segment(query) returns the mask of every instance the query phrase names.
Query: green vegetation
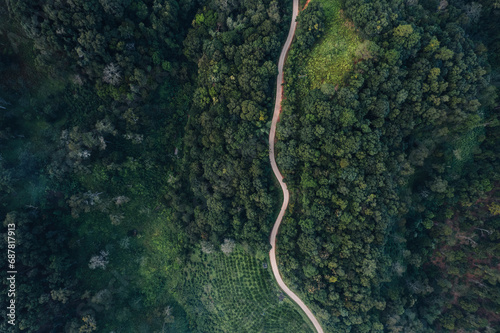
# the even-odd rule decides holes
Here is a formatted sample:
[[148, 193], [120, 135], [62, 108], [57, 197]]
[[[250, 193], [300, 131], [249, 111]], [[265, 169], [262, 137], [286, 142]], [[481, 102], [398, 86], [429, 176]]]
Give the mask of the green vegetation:
[[[282, 198], [269, 164], [267, 135], [273, 106], [277, 59], [290, 22], [291, 3], [272, 0], [56, 0], [50, 1], [0, 0], [0, 219], [3, 223], [0, 248], [7, 249], [6, 225], [16, 225], [16, 328], [0, 320], [0, 332], [310, 332], [310, 324], [286, 297], [282, 302], [269, 268], [264, 269], [270, 231]], [[314, 311], [327, 332], [494, 332], [499, 325], [499, 170], [498, 92], [500, 67], [499, 1], [487, 0], [471, 2], [375, 0], [313, 0], [298, 18], [298, 30], [285, 67], [285, 98], [277, 135], [278, 164], [291, 191], [291, 203], [278, 237], [278, 256], [284, 278]], [[0, 292], [0, 317], [6, 318], [7, 293]]]
[[227, 255], [218, 251], [213, 253], [207, 254], [197, 252], [192, 254], [191, 259], [184, 270], [185, 274], [184, 284], [182, 288], [188, 311], [192, 315], [191, 319], [202, 332], [312, 332], [307, 323], [294, 308], [290, 300], [283, 296], [284, 301], [279, 299], [282, 292], [277, 286], [272, 275], [270, 266], [263, 268], [267, 258], [263, 255], [259, 256], [260, 260], [256, 260], [254, 256], [245, 251], [241, 246], [237, 246], [233, 253]]
[[464, 168], [468, 163], [472, 162], [474, 158], [474, 154], [479, 150], [480, 144], [485, 133], [484, 127], [480, 126], [475, 128], [470, 129], [468, 132], [464, 133], [461, 137], [455, 144], [450, 147], [450, 150], [453, 154], [453, 158], [450, 157], [450, 173], [455, 174], [461, 174], [468, 169]]
[[[441, 2], [446, 8], [437, 11], [432, 2], [415, 2], [346, 0], [341, 3], [346, 19], [352, 20], [356, 32], [364, 41], [358, 50], [364, 55], [345, 72], [343, 82], [319, 82], [310, 89], [302, 75], [310, 55], [324, 42], [327, 14], [321, 3], [311, 2], [299, 23], [296, 42], [289, 54], [282, 115], [278, 127], [277, 160], [291, 192], [290, 207], [279, 235], [278, 257], [284, 265], [282, 273], [316, 313], [327, 332], [399, 332], [403, 330], [426, 332], [453, 330], [492, 332], [498, 325], [498, 318], [493, 314], [499, 303], [497, 283], [498, 243], [496, 208], [486, 209], [484, 202], [491, 202], [500, 180], [498, 157], [498, 116], [497, 86], [490, 84], [488, 73], [497, 78], [498, 64], [489, 64], [485, 44], [496, 45], [498, 34], [491, 38], [470, 38], [469, 33], [476, 30], [478, 4], [459, 6]], [[430, 264], [435, 256], [444, 257], [440, 270]], [[474, 265], [472, 251], [485, 265], [480, 268]], [[491, 32], [499, 25], [487, 20]], [[456, 221], [450, 221], [455, 211], [461, 212]]]
[[306, 63], [299, 75], [306, 75], [307, 79], [310, 83], [310, 89], [320, 88], [325, 83], [335, 85], [344, 83], [344, 77], [351, 71], [354, 66], [355, 62], [370, 56], [367, 41], [363, 42], [356, 32], [354, 24], [345, 17], [341, 8], [340, 0], [328, 1], [330, 0], [312, 0], [309, 4], [310, 8], [305, 10], [304, 15], [307, 15], [307, 10], [313, 10], [316, 2], [320, 3], [324, 13], [324, 31], [321, 38], [316, 42], [311, 50], [306, 56]]
[[[434, 308], [437, 324], [448, 330], [460, 329], [471, 330], [486, 327], [491, 331], [498, 321], [497, 317], [498, 305], [500, 298], [497, 285], [500, 279], [500, 274], [497, 266], [500, 254], [498, 249], [500, 220], [499, 216], [500, 211], [494, 209], [499, 206], [500, 198], [494, 189], [485, 193], [480, 199], [469, 205], [462, 204], [462, 207], [455, 207], [447, 212], [448, 218], [444, 221], [435, 225], [431, 234], [435, 239], [436, 247], [430, 257], [430, 265], [424, 269], [430, 276], [436, 279], [436, 293], [440, 299], [446, 300], [447, 304], [444, 308]], [[412, 287], [417, 289], [424, 287], [418, 283]]]
[[[190, 263], [203, 238], [217, 248], [226, 237], [249, 241], [246, 249], [267, 251], [267, 230], [272, 224], [272, 197], [269, 193], [270, 178], [267, 169], [266, 122], [273, 99], [271, 83], [280, 46], [283, 13], [277, 2], [248, 2], [243, 6], [215, 1], [196, 9], [191, 1], [55, 1], [43, 5], [27, 1], [0, 1], [0, 73], [4, 79], [0, 84], [0, 218], [5, 224], [16, 223], [18, 276], [17, 328], [1, 322], [0, 331], [54, 331], [77, 332], [108, 331], [133, 332], [187, 332], [228, 331], [245, 321], [248, 331], [308, 331], [306, 322], [288, 301], [280, 302], [270, 274], [251, 255], [238, 252], [228, 257], [214, 253], [210, 273], [224, 277], [213, 287], [218, 293], [216, 306], [226, 312], [228, 317], [197, 317], [198, 306], [192, 306], [194, 293], [200, 292], [195, 281], [204, 281], [207, 267]], [[233, 284], [229, 268], [246, 275]], [[228, 102], [232, 98], [231, 114], [217, 114]], [[226, 130], [227, 148], [221, 149], [221, 129]], [[233, 293], [241, 302], [233, 305], [234, 298], [225, 298], [222, 292]], [[7, 302], [6, 293], [1, 293], [0, 303]], [[7, 247], [6, 238], [1, 237], [2, 248]], [[241, 103], [246, 116], [239, 117]], [[197, 167], [209, 168], [203, 175]], [[254, 317], [244, 316], [243, 312], [255, 313]], [[245, 96], [238, 91], [245, 86]], [[7, 314], [2, 306], [2, 319]]]
[[[280, 28], [287, 26], [287, 19], [275, 0], [267, 2], [246, 1], [240, 6], [232, 8], [217, 7], [200, 9], [197, 17], [185, 40], [185, 54], [200, 67], [194, 94], [190, 120], [186, 129], [185, 148], [190, 153], [185, 156], [182, 188], [171, 203], [186, 221], [190, 239], [194, 244], [204, 238], [217, 245], [228, 236], [240, 242], [249, 242], [252, 247], [264, 251], [268, 249], [268, 235], [274, 221], [273, 213], [277, 200], [277, 191], [271, 194], [272, 178], [268, 157], [267, 131], [274, 101], [274, 82], [276, 75], [276, 63], [282, 42], [286, 35]], [[226, 29], [219, 29], [220, 24], [225, 25]]]
[[[25, 88], [19, 91], [12, 85], [3, 85], [1, 91], [4, 98], [10, 101], [2, 115], [0, 133], [1, 141], [2, 221], [16, 224], [18, 276], [18, 329], [30, 332], [49, 327], [77, 331], [86, 324], [83, 318], [100, 330], [120, 329], [125, 332], [139, 332], [159, 326], [174, 332], [188, 331], [185, 312], [177, 303], [172, 292], [179, 280], [179, 265], [177, 261], [185, 244], [182, 233], [172, 221], [172, 213], [161, 201], [175, 160], [165, 163], [165, 157], [152, 151], [143, 154], [131, 140], [119, 140], [120, 125], [111, 125], [112, 114], [103, 115], [101, 109], [107, 102], [97, 97], [92, 87], [75, 85], [60, 78], [45, 79], [38, 83], [30, 81], [30, 77], [44, 77], [33, 67], [23, 67], [31, 76], [20, 76], [16, 83]], [[156, 117], [156, 126], [150, 126], [144, 145], [174, 152], [174, 142], [165, 142], [164, 137], [171, 125], [164, 123], [169, 116]], [[21, 64], [34, 66], [7, 48], [1, 59], [9, 58], [10, 66], [1, 68], [7, 77], [17, 75]], [[169, 104], [177, 110], [182, 109], [181, 102], [170, 99]], [[104, 147], [95, 147], [99, 135], [103, 137]], [[85, 160], [80, 153], [89, 150], [91, 156]], [[158, 98], [156, 107], [160, 107], [164, 99]], [[91, 268], [93, 257], [98, 266]], [[167, 317], [164, 312], [168, 307], [171, 314]], [[42, 305], [45, 311], [34, 311]]]
[[[186, 246], [186, 237], [173, 217], [174, 213], [165, 204], [164, 196], [172, 187], [180, 159], [174, 157], [175, 148], [180, 146], [189, 103], [190, 84], [178, 76], [174, 84], [167, 81], [142, 94], [131, 95], [128, 102], [121, 103], [123, 96], [100, 93], [102, 78], [91, 73], [110, 60], [96, 57], [74, 69], [65, 64], [72, 55], [75, 40], [42, 39], [42, 35], [61, 28], [55, 16], [45, 16], [51, 23], [32, 20], [30, 12], [38, 10], [33, 3], [10, 2], [9, 15], [1, 1], [0, 72], [4, 79], [0, 85], [0, 144], [2, 153], [0, 157], [1, 221], [15, 224], [17, 240], [16, 257], [18, 275], [16, 303], [17, 326], [13, 328], [2, 320], [0, 331], [105, 331], [142, 332], [160, 328], [174, 332], [189, 332], [184, 310], [177, 302], [173, 292], [179, 281], [179, 261]], [[35, 43], [38, 49], [57, 53], [59, 62], [53, 63], [45, 54], [31, 52], [34, 35], [20, 27], [45, 30]], [[61, 3], [53, 4], [60, 12], [93, 10], [83, 2], [74, 1], [70, 10]], [[104, 12], [87, 13], [87, 19], [101, 20]], [[94, 26], [92, 30], [100, 28], [111, 36], [110, 27]], [[63, 52], [55, 43], [68, 43]], [[44, 10], [54, 13], [52, 7], [45, 5]], [[149, 73], [159, 76], [159, 67]], [[6, 302], [6, 294], [2, 293], [1, 304]], [[127, 37], [130, 43], [134, 43], [133, 34]], [[122, 76], [128, 84], [133, 80]], [[2, 237], [2, 249], [7, 239]]]

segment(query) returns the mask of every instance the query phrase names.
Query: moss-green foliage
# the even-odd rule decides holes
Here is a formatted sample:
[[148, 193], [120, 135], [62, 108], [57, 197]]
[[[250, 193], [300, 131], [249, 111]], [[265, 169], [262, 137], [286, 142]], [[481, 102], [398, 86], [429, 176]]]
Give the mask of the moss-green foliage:
[[[61, 2], [39, 5], [33, 2], [25, 1], [9, 2], [9, 14], [4, 8], [0, 8], [4, 15], [13, 17], [34, 41], [33, 47], [36, 51], [36, 63], [62, 76], [76, 76], [95, 82], [99, 97], [109, 97], [121, 102], [125, 97], [130, 101], [143, 99], [157, 88], [157, 78], [166, 76], [166, 71], [177, 69], [184, 27], [188, 26], [181, 23], [185, 20], [190, 21], [190, 10], [193, 2], [187, 1], [164, 0], [153, 3], [146, 1], [117, 1], [108, 2], [76, 0], [70, 3]], [[31, 20], [34, 14], [41, 14], [44, 20]]]
[[476, 127], [461, 136], [461, 138], [452, 145], [452, 151], [453, 157], [450, 164], [451, 172], [455, 174], [459, 174], [463, 171], [463, 167], [469, 162], [473, 159], [474, 153], [480, 144], [479, 136], [484, 135], [485, 131], [483, 127]]
[[[10, 14], [0, 2], [1, 19], [10, 15], [23, 23], [0, 20], [0, 46], [11, 45], [0, 50], [0, 99], [0, 151], [4, 154], [0, 162], [0, 221], [13, 210], [20, 216], [18, 224], [25, 235], [23, 269], [28, 272], [20, 283], [18, 315], [27, 331], [84, 331], [86, 325], [100, 332], [189, 332], [188, 321], [182, 306], [198, 289], [198, 285], [180, 284], [189, 246], [186, 233], [197, 243], [201, 232], [187, 224], [203, 223], [202, 212], [207, 211], [205, 202], [194, 203], [191, 190], [182, 196], [181, 174], [203, 176], [190, 166], [182, 167], [184, 152], [184, 128], [193, 99], [196, 67], [200, 63], [200, 99], [207, 97], [214, 113], [231, 98], [231, 105], [217, 116], [206, 113], [200, 118], [206, 132], [197, 127], [195, 110], [191, 110], [191, 138], [202, 145], [190, 151], [194, 168], [201, 160], [223, 174], [205, 175], [207, 182], [192, 178], [193, 192], [209, 198], [210, 222], [234, 224], [235, 235], [252, 240], [263, 248], [267, 242], [267, 230], [272, 224], [272, 197], [267, 193], [269, 176], [266, 136], [266, 112], [272, 108], [275, 66], [280, 47], [280, 23], [287, 26], [277, 2], [260, 1], [229, 10], [214, 3], [196, 16], [193, 32], [184, 45], [192, 63], [188, 65], [182, 55], [183, 32], [191, 23], [191, 1], [128, 1], [110, 4], [76, 0], [70, 4], [59, 2], [40, 7], [25, 1], [9, 3]], [[307, 332], [308, 326], [292, 304], [279, 302], [272, 276], [249, 255], [237, 254], [229, 258], [214, 254], [215, 274], [222, 274], [217, 300], [227, 317], [214, 317], [213, 326], [193, 325], [200, 332], [211, 328], [233, 332]], [[242, 197], [230, 213], [241, 218], [229, 218], [229, 203], [209, 194], [214, 188], [228, 198], [235, 198], [234, 187]], [[210, 158], [208, 142], [223, 148]], [[207, 54], [210, 63], [199, 59], [205, 51], [202, 44], [211, 45]], [[208, 222], [217, 233], [221, 237], [225, 229]], [[90, 267], [93, 257], [101, 262], [101, 267]], [[230, 268], [235, 268], [239, 275], [233, 282]], [[204, 272], [204, 266], [196, 266], [191, 273]], [[43, 13], [43, 18], [32, 20], [33, 13]], [[233, 177], [242, 178], [242, 182], [225, 182]], [[241, 117], [239, 105], [244, 103], [245, 117]], [[0, 331], [6, 331], [7, 324], [0, 322]], [[195, 153], [202, 146], [208, 149], [202, 154]], [[241, 296], [245, 305], [234, 304]], [[77, 25], [81, 39], [73, 34]], [[239, 206], [245, 206], [248, 210], [240, 213]], [[220, 141], [227, 140], [227, 150]], [[218, 57], [225, 46], [223, 59]], [[233, 295], [226, 299], [223, 291]], [[208, 180], [215, 180], [208, 188]]]
[[[279, 259], [283, 266], [282, 273], [303, 296], [305, 302], [321, 308], [318, 313], [326, 332], [395, 332], [399, 331], [434, 332], [451, 325], [438, 324], [434, 317], [450, 300], [440, 303], [434, 283], [437, 277], [423, 272], [427, 258], [436, 248], [433, 230], [443, 223], [445, 209], [460, 202], [472, 204], [478, 199], [469, 193], [489, 191], [498, 174], [496, 139], [492, 134], [498, 132], [495, 112], [491, 107], [493, 98], [482, 98], [484, 92], [495, 92], [488, 85], [485, 58], [476, 52], [477, 44], [468, 36], [467, 25], [458, 24], [466, 15], [459, 7], [448, 6], [446, 14], [398, 1], [379, 1], [350, 0], [341, 2], [346, 15], [369, 41], [360, 44], [359, 54], [364, 60], [357, 63], [337, 89], [331, 84], [324, 84], [317, 89], [309, 89], [304, 73], [304, 61], [311, 54], [307, 48], [311, 35], [303, 32], [290, 54], [286, 68], [283, 110], [277, 130], [277, 162], [290, 190], [290, 205], [280, 235]], [[312, 14], [310, 19], [300, 21], [297, 30], [307, 31], [316, 18]], [[464, 309], [473, 313], [478, 308], [464, 301]], [[475, 322], [475, 318], [465, 317], [467, 322]], [[453, 274], [465, 274], [456, 268]], [[466, 325], [454, 329], [471, 329]]]
[[[218, 12], [205, 8], [200, 11], [184, 42], [184, 52], [198, 67], [198, 75], [189, 124], [186, 129], [185, 147], [189, 154], [185, 155], [185, 172], [182, 176], [191, 184], [171, 202], [184, 217], [194, 244], [202, 237], [220, 240], [230, 236], [238, 241], [246, 241], [255, 247], [264, 247], [273, 222], [272, 212], [275, 206], [275, 198], [269, 191], [272, 174], [269, 165], [266, 128], [271, 115], [274, 95], [276, 64], [279, 54], [283, 32], [279, 27], [285, 21], [281, 14], [282, 10], [274, 0], [260, 2], [245, 2], [229, 11], [214, 4]], [[216, 14], [217, 20], [212, 19]]]
[[296, 310], [289, 300], [280, 301], [279, 296], [281, 292], [275, 283], [269, 265], [267, 269], [263, 268], [263, 262], [238, 247], [230, 256], [219, 252], [208, 254], [197, 253], [191, 257], [191, 263], [185, 268], [186, 276], [183, 292], [185, 293], [187, 309], [190, 319], [195, 328], [194, 332], [229, 332], [248, 333], [266, 332], [270, 333], [295, 332], [312, 332], [307, 323]]
[[311, 51], [307, 56], [307, 61], [303, 70], [303, 75], [307, 75], [307, 79], [310, 83], [311, 88], [320, 88], [322, 84], [326, 83], [335, 85], [343, 83], [344, 76], [353, 68], [356, 57], [356, 52], [362, 41], [354, 29], [354, 25], [350, 26], [350, 22], [343, 15], [341, 9], [339, 0], [312, 0], [309, 5], [311, 5], [315, 2], [320, 2], [324, 12], [325, 18], [325, 22], [324, 35], [314, 46]]
[[[78, 256], [77, 275], [82, 284], [80, 288], [91, 291], [89, 295], [93, 296], [101, 290], [111, 290], [112, 300], [108, 305], [108, 310], [98, 309], [96, 317], [99, 329], [119, 329], [124, 332], [139, 332], [147, 328], [152, 329], [164, 326], [167, 332], [188, 332], [184, 311], [175, 300], [173, 291], [177, 286], [180, 279], [180, 249], [183, 244], [182, 233], [178, 232], [172, 227], [171, 214], [168, 210], [145, 206], [140, 207], [136, 204], [144, 205], [151, 201], [146, 198], [139, 197], [128, 203], [129, 209], [124, 208], [126, 218], [120, 226], [111, 225], [108, 217], [97, 214], [87, 214], [80, 221], [81, 225], [71, 243], [78, 248]], [[109, 263], [105, 270], [98, 269], [92, 270], [88, 268], [89, 258], [100, 253], [101, 249], [109, 252]], [[131, 228], [137, 228], [138, 232], [135, 237], [130, 234]], [[170, 306], [172, 314], [168, 317], [164, 311]]]
[[[16, 212], [22, 250], [17, 261], [32, 273], [18, 280], [18, 288], [23, 291], [18, 297], [19, 328], [32, 332], [40, 329], [58, 331], [71, 327], [77, 332], [84, 323], [82, 318], [89, 315], [95, 320], [98, 331], [149, 332], [163, 328], [163, 332], [189, 332], [185, 313], [175, 300], [175, 289], [179, 280], [181, 249], [185, 244], [182, 231], [177, 229], [173, 214], [160, 202], [175, 180], [176, 159], [173, 155], [175, 146], [181, 148], [185, 118], [184, 113], [189, 103], [189, 85], [176, 85], [166, 80], [142, 106], [111, 105], [109, 97], [99, 98], [91, 82], [76, 84], [62, 77], [55, 78], [40, 70], [32, 59], [30, 39], [16, 35], [16, 52], [3, 30], [6, 24], [4, 20], [0, 24], [0, 43], [7, 46], [0, 50], [0, 96], [3, 108], [0, 117], [0, 221], [4, 220], [7, 213]], [[109, 252], [106, 269], [89, 269], [89, 260], [103, 251]], [[81, 149], [90, 151], [90, 158], [74, 159], [70, 155]], [[110, 123], [112, 128], [109, 132], [96, 130], [96, 124], [103, 121]], [[99, 200], [88, 206], [86, 193], [98, 194]], [[94, 144], [100, 134], [106, 144], [100, 148]], [[117, 196], [127, 197], [126, 203], [116, 204]], [[69, 141], [60, 140], [64, 132], [69, 133]], [[128, 136], [140, 136], [140, 142], [133, 142]], [[0, 331], [7, 332], [6, 323], [1, 322]], [[136, 122], [127, 120], [126, 115], [139, 118]], [[1, 303], [5, 303], [6, 294], [2, 294]], [[111, 215], [118, 216], [114, 225]], [[76, 206], [69, 205], [80, 200]]]

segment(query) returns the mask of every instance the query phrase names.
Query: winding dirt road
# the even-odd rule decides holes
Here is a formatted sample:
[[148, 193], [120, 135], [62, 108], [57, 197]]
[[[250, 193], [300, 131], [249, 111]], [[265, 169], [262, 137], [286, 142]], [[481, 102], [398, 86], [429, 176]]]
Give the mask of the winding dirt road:
[[309, 309], [296, 294], [289, 289], [283, 281], [280, 275], [276, 260], [276, 237], [289, 201], [289, 192], [275, 161], [274, 147], [277, 122], [279, 118], [281, 108], [283, 75], [283, 70], [284, 62], [294, 36], [296, 25], [296, 19], [298, 11], [299, 0], [293, 0], [293, 13], [289, 33], [286, 41], [284, 45], [279, 59], [278, 68], [277, 84], [275, 105], [273, 118], [269, 136], [269, 156], [273, 171], [282, 188], [284, 199], [280, 212], [273, 227], [270, 237], [270, 243], [272, 247], [269, 253], [272, 270], [278, 284], [283, 290], [294, 302], [298, 304], [313, 324], [318, 333], [323, 333], [323, 330], [318, 321]]

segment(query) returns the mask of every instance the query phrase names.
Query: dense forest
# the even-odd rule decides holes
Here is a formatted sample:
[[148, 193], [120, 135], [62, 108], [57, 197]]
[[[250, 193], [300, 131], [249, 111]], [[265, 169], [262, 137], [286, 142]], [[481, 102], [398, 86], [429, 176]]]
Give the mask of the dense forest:
[[[498, 277], [498, 169], [498, 62], [495, 63], [498, 46], [498, 12], [492, 3], [453, 4], [448, 2], [344, 1], [342, 5], [347, 25], [363, 39], [353, 59], [355, 66], [338, 81], [326, 79], [318, 83], [304, 73], [306, 60], [314, 51], [313, 43], [321, 43], [325, 16], [321, 2], [303, 11], [296, 44], [289, 57], [283, 112], [278, 128], [278, 160], [293, 195], [290, 212], [281, 231], [278, 256], [289, 282], [310, 301], [328, 332], [405, 332], [468, 331], [493, 332], [498, 326], [499, 291], [496, 285]], [[491, 35], [480, 35], [481, 30], [490, 31]]]
[[[198, 0], [0, 0], [0, 219], [2, 223], [0, 246], [6, 254], [8, 225], [16, 225], [16, 327], [0, 320], [1, 332], [310, 332], [310, 325], [276, 285], [268, 267], [269, 234], [281, 203], [281, 194], [268, 160], [268, 136], [274, 101], [278, 56], [290, 25], [291, 1], [261, 0]], [[314, 312], [326, 332], [496, 332], [500, 324], [499, 261], [500, 220], [499, 167], [500, 3], [496, 0], [459, 1], [407, 0], [312, 0], [299, 14], [296, 35], [286, 62], [283, 107], [277, 132], [277, 163], [291, 192], [290, 204], [278, 236], [278, 263], [285, 281]], [[8, 295], [2, 291], [0, 316], [6, 319]], [[9, 286], [2, 270], [3, 291]]]
[[[224, 237], [231, 237], [260, 249], [267, 249], [266, 242], [274, 217], [277, 193], [270, 191], [272, 181], [268, 157], [268, 145], [267, 140], [271, 108], [274, 102], [273, 83], [277, 69], [276, 63], [284, 36], [283, 29], [279, 30], [282, 14], [276, 1], [245, 1], [238, 6], [207, 9], [197, 15], [194, 28], [189, 31], [185, 41], [187, 55], [198, 63], [197, 85], [193, 97], [192, 116], [186, 129], [185, 146], [187, 155], [184, 174], [188, 174], [189, 190], [182, 193], [197, 200], [190, 205], [186, 205], [188, 198], [177, 196], [178, 207], [188, 225], [188, 232], [192, 240], [201, 239], [220, 244]], [[215, 28], [219, 33], [210, 35]]]
[[[47, 2], [1, 1], [1, 40], [0, 71], [3, 79], [0, 85], [2, 111], [0, 115], [1, 218], [5, 227], [10, 223], [16, 226], [17, 265], [16, 326], [12, 327], [2, 320], [0, 331], [55, 332], [129, 331], [142, 332], [160, 329], [175, 331], [187, 330], [188, 323], [185, 312], [175, 299], [175, 288], [180, 280], [179, 259], [186, 247], [185, 233], [163, 198], [172, 186], [175, 171], [182, 155], [183, 128], [187, 121], [192, 91], [189, 64], [184, 58], [182, 43], [195, 10], [192, 3], [170, 1], [51, 1]], [[8, 302], [6, 293], [2, 293], [1, 303]], [[6, 247], [7, 238], [2, 237], [2, 248]], [[6, 308], [2, 307], [2, 318], [6, 317]]]
[[[289, 327], [302, 327], [305, 323], [292, 304], [283, 305], [274, 284], [262, 286], [271, 282], [268, 271], [260, 271], [265, 260], [267, 231], [273, 222], [273, 203], [267, 159], [266, 131], [270, 105], [274, 99], [270, 83], [276, 70], [276, 61], [286, 26], [286, 11], [275, 1], [208, 1], [203, 5], [190, 1], [97, 1], [11, 1], [1, 2], [1, 46], [0, 70], [3, 78], [0, 88], [1, 205], [0, 213], [4, 226], [16, 224], [18, 276], [17, 327], [11, 327], [2, 320], [1, 330], [37, 332], [54, 331], [79, 332], [104, 331], [144, 332], [155, 331], [182, 332], [221, 329], [209, 323], [218, 320], [212, 310], [211, 294], [201, 288], [207, 269], [216, 269], [199, 265], [200, 256], [215, 260], [220, 253], [228, 256], [228, 264], [242, 258], [247, 261], [243, 270], [256, 273], [239, 283], [246, 295], [225, 280], [215, 284], [214, 292], [226, 291], [227, 305], [237, 295], [244, 300], [243, 306], [232, 314], [230, 321], [238, 322], [248, 309], [273, 313], [265, 327], [280, 331], [284, 324], [271, 318], [286, 318]], [[248, 322], [249, 329], [261, 322], [257, 316]], [[7, 232], [2, 231], [2, 248], [7, 248]], [[204, 321], [199, 320], [200, 308], [204, 308]], [[2, 293], [1, 302], [8, 301], [6, 294]], [[193, 280], [181, 278], [187, 273]]]

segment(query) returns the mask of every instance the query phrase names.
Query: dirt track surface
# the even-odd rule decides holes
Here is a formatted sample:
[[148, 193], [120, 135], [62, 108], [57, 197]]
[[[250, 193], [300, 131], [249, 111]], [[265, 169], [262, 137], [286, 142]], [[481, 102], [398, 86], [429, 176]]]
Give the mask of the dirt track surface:
[[283, 203], [279, 214], [273, 227], [270, 237], [270, 243], [272, 247], [269, 254], [273, 273], [278, 284], [283, 290], [304, 312], [313, 324], [318, 333], [323, 333], [323, 330], [318, 321], [309, 309], [296, 294], [291, 291], [282, 280], [276, 261], [276, 240], [277, 234], [289, 201], [289, 192], [275, 161], [274, 147], [275, 139], [276, 127], [279, 117], [281, 109], [283, 74], [283, 68], [286, 57], [295, 33], [296, 25], [296, 19], [298, 11], [299, 0], [293, 0], [293, 11], [292, 20], [288, 36], [283, 48], [279, 59], [278, 70], [276, 96], [274, 112], [269, 137], [269, 156], [272, 168], [275, 175], [281, 186], [283, 193]]

